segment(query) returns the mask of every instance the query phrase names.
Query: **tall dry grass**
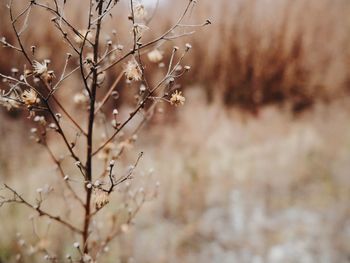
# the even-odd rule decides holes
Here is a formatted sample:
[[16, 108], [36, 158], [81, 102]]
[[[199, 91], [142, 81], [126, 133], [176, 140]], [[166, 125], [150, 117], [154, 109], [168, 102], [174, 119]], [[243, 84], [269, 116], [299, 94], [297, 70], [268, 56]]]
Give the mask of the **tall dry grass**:
[[[183, 41], [192, 43], [195, 48], [193, 57], [187, 62], [192, 64], [196, 74], [189, 80], [193, 83], [201, 83], [207, 92], [209, 101], [216, 98], [229, 105], [237, 105], [254, 112], [262, 105], [285, 102], [295, 112], [311, 106], [315, 101], [328, 101], [348, 94], [349, 89], [350, 37], [348, 33], [350, 28], [349, 14], [350, 10], [350, 2], [345, 0], [313, 0], [309, 1], [299, 0], [284, 0], [280, 1], [262, 0], [211, 1], [202, 0], [197, 10], [188, 16], [188, 20], [205, 21], [209, 16], [213, 23], [212, 30], [199, 34], [195, 39], [188, 35]], [[55, 57], [65, 52], [61, 43], [55, 36], [53, 26], [42, 24], [46, 17], [36, 17], [37, 27], [33, 34], [27, 36], [35, 44], [42, 40], [52, 43], [52, 46], [38, 49], [43, 58], [50, 57], [55, 67]], [[152, 29], [148, 36], [152, 38], [170, 26], [175, 19], [174, 15], [182, 6], [180, 1], [162, 1], [155, 13], [157, 23], [151, 21]], [[121, 39], [130, 33], [125, 23], [124, 14], [120, 13], [106, 22], [110, 33], [115, 28]], [[76, 15], [80, 7], [78, 3], [72, 3], [68, 16], [76, 24], [83, 24], [82, 17]], [[4, 21], [6, 16], [2, 15], [0, 33], [11, 39], [7, 31], [8, 26]], [[0, 68], [8, 67], [7, 61], [11, 54], [3, 54]], [[148, 70], [152, 71], [155, 66], [148, 64]], [[4, 15], [5, 7], [1, 6], [0, 13]]]
[[[199, 50], [193, 64], [200, 60], [200, 65], [196, 67], [200, 79], [207, 87], [209, 94], [215, 94], [216, 89], [221, 89], [224, 101], [228, 104], [235, 104], [253, 110], [264, 104], [288, 101], [296, 111], [310, 105], [315, 101], [321, 100], [325, 101], [344, 95], [349, 89], [349, 63], [350, 41], [349, 33], [350, 23], [349, 19], [350, 1], [331, 1], [327, 0], [315, 1], [293, 1], [285, 0], [281, 1], [255, 0], [239, 1], [217, 1], [211, 3], [207, 2], [207, 8], [214, 7], [213, 30], [202, 34], [202, 39], [195, 38]], [[205, 56], [201, 56], [205, 47], [209, 48]]]

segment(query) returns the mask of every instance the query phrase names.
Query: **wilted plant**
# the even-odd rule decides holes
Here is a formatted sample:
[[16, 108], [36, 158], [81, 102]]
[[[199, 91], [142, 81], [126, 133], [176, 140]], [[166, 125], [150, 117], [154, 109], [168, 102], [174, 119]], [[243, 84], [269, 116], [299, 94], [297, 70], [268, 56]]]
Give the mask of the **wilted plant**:
[[[22, 10], [15, 13], [14, 0], [10, 0], [7, 5], [17, 43], [11, 43], [4, 36], [1, 40], [3, 47], [13, 49], [25, 57], [26, 64], [12, 69], [10, 74], [0, 73], [6, 88], [1, 90], [0, 103], [8, 109], [21, 108], [29, 112], [29, 119], [33, 121], [35, 127], [31, 129], [31, 136], [47, 150], [61, 177], [61, 181], [69, 192], [72, 200], [83, 209], [82, 222], [77, 222], [61, 211], [59, 215], [46, 211], [43, 205], [55, 186], [37, 189], [38, 198], [34, 204], [26, 199], [12, 187], [5, 183], [2, 190], [4, 196], [0, 196], [0, 206], [6, 203], [21, 203], [37, 212], [39, 216], [46, 217], [63, 226], [74, 234], [74, 237], [81, 237], [73, 245], [78, 251], [78, 256], [68, 255], [66, 261], [94, 262], [99, 258], [108, 245], [118, 234], [127, 230], [144, 202], [154, 196], [154, 192], [146, 192], [143, 188], [132, 190], [129, 183], [142, 156], [142, 152], [124, 174], [117, 176], [114, 171], [119, 159], [136, 140], [140, 129], [156, 112], [158, 103], [163, 102], [176, 106], [184, 104], [185, 100], [175, 81], [191, 69], [188, 65], [183, 65], [183, 59], [192, 47], [189, 43], [183, 48], [173, 47], [169, 63], [162, 62], [163, 56], [162, 45], [180, 37], [194, 33], [193, 28], [200, 27], [210, 24], [209, 20], [197, 25], [183, 23], [184, 19], [197, 2], [193, 0], [188, 0], [184, 10], [175, 24], [165, 32], [151, 41], [143, 43], [144, 34], [147, 34], [149, 22], [154, 18], [154, 12], [150, 17], [142, 2], [132, 0], [128, 1], [131, 32], [130, 38], [123, 41], [125, 47], [110, 38], [103, 45], [101, 35], [106, 17], [112, 16], [114, 9], [123, 5], [117, 0], [82, 1], [81, 5], [87, 5], [86, 26], [82, 29], [71, 23], [65, 15], [65, 11], [69, 6], [69, 1], [46, 1], [34, 0], [17, 3]], [[34, 8], [53, 15], [51, 21], [71, 52], [66, 54], [63, 68], [60, 74], [50, 69], [51, 62], [49, 58], [40, 61], [36, 54], [39, 45], [28, 48], [21, 35], [28, 29], [30, 14]], [[93, 218], [110, 202], [110, 196], [117, 188], [124, 196], [123, 200], [127, 213], [127, 217], [121, 224], [116, 214], [105, 236], [94, 236]], [[128, 85], [140, 86], [135, 95], [136, 101], [134, 108], [124, 120], [116, 107], [112, 110], [105, 106], [107, 101], [118, 97], [117, 86], [125, 76], [125, 88], [131, 90]], [[77, 93], [68, 93], [77, 107], [73, 110], [68, 110], [66, 101], [56, 96], [72, 76], [80, 76], [81, 91]], [[153, 63], [162, 63], [165, 73], [156, 85], [149, 85], [147, 69], [143, 61], [145, 56]], [[60, 137], [66, 150], [66, 155], [59, 156], [52, 150], [50, 137]], [[45, 259], [57, 262], [59, 257], [50, 251], [47, 245], [41, 245], [37, 252], [43, 252]], [[108, 88], [106, 79], [112, 71], [117, 69], [121, 72]], [[66, 171], [69, 161], [80, 177], [69, 176]], [[78, 112], [86, 113], [86, 120], [78, 120]], [[103, 171], [98, 171], [97, 163], [103, 163]], [[73, 134], [67, 131], [71, 126], [75, 127]], [[126, 129], [131, 125], [135, 130]], [[154, 184], [155, 192], [158, 184]]]

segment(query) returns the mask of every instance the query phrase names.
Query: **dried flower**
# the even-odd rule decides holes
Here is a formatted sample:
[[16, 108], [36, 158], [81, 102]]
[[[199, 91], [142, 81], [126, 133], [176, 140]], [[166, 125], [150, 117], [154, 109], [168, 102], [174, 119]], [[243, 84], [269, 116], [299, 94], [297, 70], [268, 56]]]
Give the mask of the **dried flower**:
[[33, 120], [35, 121], [33, 122], [39, 122], [40, 124], [44, 126], [45, 124], [46, 126], [46, 120], [44, 116], [35, 116]]
[[31, 89], [30, 90], [26, 90], [22, 93], [21, 98], [25, 105], [31, 106], [40, 102], [40, 98], [39, 100], [38, 95], [35, 90]]
[[135, 60], [130, 60], [127, 64], [125, 70], [125, 74], [127, 79], [131, 81], [132, 80], [137, 81], [141, 80], [142, 76], [142, 72], [139, 65], [138, 64]]
[[19, 104], [16, 99], [14, 95], [12, 94], [11, 93], [10, 97], [4, 97], [0, 96], [0, 105], [3, 105], [8, 111], [12, 109], [13, 108], [18, 108], [19, 106]]
[[88, 97], [81, 93], [78, 93], [74, 95], [73, 100], [75, 104], [80, 105], [85, 105], [88, 101]]
[[51, 71], [48, 71], [42, 75], [45, 82], [49, 83], [50, 85], [52, 82], [53, 78], [55, 78], [55, 75], [53, 70], [49, 70]]
[[185, 101], [185, 97], [183, 96], [181, 90], [180, 92], [176, 91], [172, 94], [172, 95], [170, 99], [171, 106], [172, 105], [178, 106], [180, 105], [184, 105]]
[[34, 70], [34, 74], [37, 76], [40, 76], [46, 73], [47, 73], [48, 70], [47, 65], [47, 61], [43, 61], [43, 63], [37, 62], [39, 61], [34, 61], [33, 66]]
[[108, 193], [107, 193], [100, 189], [96, 189], [94, 192], [94, 200], [95, 208], [98, 210], [105, 206], [105, 205], [109, 203], [109, 198]]
[[150, 52], [147, 54], [148, 58], [151, 62], [156, 63], [160, 62], [163, 58], [162, 51], [161, 53], [158, 49], [154, 49], [154, 50]]
[[147, 12], [143, 4], [139, 3], [134, 3], [134, 9], [133, 7], [134, 17], [137, 19], [143, 19], [147, 16]]

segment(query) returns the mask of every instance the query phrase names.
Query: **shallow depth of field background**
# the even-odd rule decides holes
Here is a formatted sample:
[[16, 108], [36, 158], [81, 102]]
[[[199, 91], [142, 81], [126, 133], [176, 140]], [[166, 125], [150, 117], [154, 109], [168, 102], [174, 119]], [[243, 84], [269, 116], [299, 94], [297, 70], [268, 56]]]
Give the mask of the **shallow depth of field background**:
[[[160, 181], [159, 196], [154, 200], [146, 204], [136, 218], [134, 227], [119, 237], [110, 248], [110, 262], [191, 262], [264, 263], [294, 262], [310, 263], [349, 262], [350, 256], [350, 1], [344, 0], [200, 0], [197, 7], [192, 13], [190, 21], [200, 23], [209, 17], [213, 24], [182, 40], [162, 46], [165, 51], [188, 42], [194, 47], [185, 62], [192, 66], [191, 73], [181, 81], [186, 99], [186, 105], [175, 109], [167, 108], [142, 130], [135, 145], [121, 161], [125, 165], [130, 164], [141, 149], [145, 154], [138, 171], [154, 170], [151, 178], [137, 178], [139, 184], [146, 188], [155, 181]], [[17, 187], [21, 193], [34, 200], [36, 188], [55, 183], [54, 168], [45, 152], [29, 138], [30, 123], [25, 112], [0, 110], [0, 180]], [[39, 243], [32, 231], [30, 216], [32, 212], [23, 207], [10, 205], [0, 209], [0, 262], [10, 262], [20, 250], [17, 233], [35, 247]], [[29, 46], [38, 44], [38, 57], [51, 59], [53, 69], [58, 71], [62, 67], [67, 49], [54, 27], [47, 22], [51, 17], [33, 15], [29, 33], [24, 37]], [[158, 35], [172, 24], [186, 1], [162, 1], [149, 33], [150, 37]], [[63, 253], [72, 250], [73, 239], [53, 227], [56, 238], [42, 245]], [[19, 67], [24, 60], [8, 49], [0, 49], [0, 72], [9, 73], [12, 67]], [[109, 20], [106, 32], [116, 29], [121, 36], [130, 36], [127, 14], [123, 13]], [[14, 41], [3, 0], [0, 4], [0, 35]], [[130, 98], [122, 83], [118, 107], [126, 109], [130, 106]], [[78, 24], [82, 23], [77, 15], [80, 1], [73, 1], [67, 16]], [[68, 91], [77, 90], [78, 79], [66, 83]], [[73, 104], [68, 92], [58, 94], [69, 105]], [[148, 71], [157, 76], [157, 67], [148, 64]], [[46, 219], [41, 219], [41, 233], [45, 232]]]

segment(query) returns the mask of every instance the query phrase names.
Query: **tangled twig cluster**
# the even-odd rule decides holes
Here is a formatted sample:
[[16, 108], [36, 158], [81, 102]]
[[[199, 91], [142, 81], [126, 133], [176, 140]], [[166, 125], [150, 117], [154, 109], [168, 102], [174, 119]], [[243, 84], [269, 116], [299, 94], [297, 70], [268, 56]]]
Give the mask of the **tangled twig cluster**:
[[[183, 23], [185, 17], [196, 4], [194, 0], [188, 0], [184, 10], [175, 24], [162, 34], [149, 42], [143, 44], [143, 38], [148, 29], [149, 22], [154, 18], [155, 11], [150, 16], [141, 1], [129, 0], [129, 18], [131, 25], [131, 48], [126, 52], [124, 46], [114, 43], [112, 37], [103, 45], [101, 39], [104, 19], [121, 3], [117, 0], [92, 0], [84, 2], [88, 7], [86, 28], [78, 29], [64, 14], [70, 3], [58, 0], [46, 1], [34, 0], [21, 2], [22, 10], [16, 15], [14, 11], [15, 0], [10, 0], [8, 6], [11, 22], [17, 43], [10, 43], [4, 36], [1, 40], [3, 47], [12, 49], [24, 56], [26, 62], [22, 69], [13, 68], [10, 74], [0, 74], [7, 88], [1, 90], [0, 102], [9, 110], [19, 108], [27, 110], [35, 126], [31, 131], [32, 138], [46, 149], [57, 169], [62, 181], [71, 197], [84, 210], [83, 221], [80, 226], [75, 226], [76, 222], [68, 218], [46, 212], [42, 205], [53, 188], [37, 189], [38, 197], [34, 204], [28, 201], [13, 188], [6, 184], [1, 191], [11, 195], [0, 196], [0, 205], [8, 203], [20, 203], [37, 212], [39, 216], [46, 217], [65, 227], [82, 239], [73, 244], [79, 252], [77, 258], [67, 255], [67, 261], [91, 262], [97, 259], [101, 253], [118, 234], [126, 231], [144, 202], [154, 196], [156, 192], [149, 194], [142, 188], [132, 192], [129, 183], [142, 156], [141, 152], [135, 162], [124, 174], [118, 176], [113, 172], [116, 162], [130, 145], [134, 143], [142, 126], [154, 115], [158, 103], [169, 103], [176, 106], [184, 104], [185, 99], [175, 81], [191, 69], [188, 65], [183, 66], [183, 59], [190, 50], [192, 45], [188, 44], [182, 49], [176, 46], [172, 49], [170, 60], [167, 65], [163, 62], [164, 56], [161, 46], [180, 37], [194, 33], [193, 29], [210, 24], [209, 20], [197, 25], [188, 25]], [[35, 8], [53, 15], [51, 21], [72, 53], [66, 53], [63, 69], [60, 74], [50, 69], [52, 62], [48, 59], [39, 62], [36, 56], [37, 46], [26, 47], [22, 35], [28, 28], [31, 12]], [[110, 202], [110, 195], [119, 187], [125, 195], [124, 201], [129, 210], [127, 219], [120, 225], [115, 217], [108, 235], [99, 239], [98, 246], [92, 236], [94, 230], [91, 223], [95, 215]], [[125, 75], [127, 84], [140, 85], [136, 95], [136, 106], [125, 119], [120, 118], [117, 107], [110, 112], [106, 106], [107, 101], [118, 96], [116, 88]], [[82, 89], [80, 93], [71, 95], [80, 110], [87, 113], [87, 122], [78, 120], [74, 113], [67, 110], [64, 102], [56, 95], [71, 77], [80, 75]], [[145, 54], [151, 63], [161, 63], [166, 72], [156, 85], [149, 85], [148, 74], [144, 61]], [[67, 154], [59, 157], [54, 153], [48, 136], [59, 136], [64, 144]], [[116, 70], [118, 65], [123, 65], [119, 75], [106, 90], [101, 88], [106, 85], [106, 77], [111, 70]], [[72, 160], [80, 177], [74, 178], [66, 174], [63, 160]], [[57, 262], [57, 256], [46, 247], [40, 250], [45, 254], [45, 259]], [[101, 123], [106, 131], [102, 142], [96, 139], [96, 130]], [[96, 174], [95, 162], [101, 162], [105, 165], [100, 174]], [[74, 127], [75, 136], [71, 137], [66, 128], [67, 124]], [[132, 122], [136, 128], [132, 131], [125, 132], [125, 127]], [[85, 138], [85, 143], [78, 145], [80, 137]], [[106, 122], [112, 116], [110, 123]]]

